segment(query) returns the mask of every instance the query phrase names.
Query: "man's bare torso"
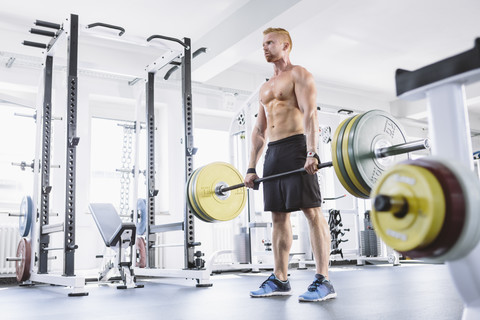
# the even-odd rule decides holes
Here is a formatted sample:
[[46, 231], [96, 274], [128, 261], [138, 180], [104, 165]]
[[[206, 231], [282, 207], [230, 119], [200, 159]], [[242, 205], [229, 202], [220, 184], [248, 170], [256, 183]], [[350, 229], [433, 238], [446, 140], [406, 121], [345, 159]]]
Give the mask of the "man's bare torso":
[[269, 141], [275, 141], [297, 134], [303, 134], [304, 130], [302, 113], [298, 106], [297, 100], [295, 94], [294, 69], [294, 65], [290, 70], [284, 71], [279, 74], [274, 76], [260, 88], [260, 102], [264, 108], [267, 122], [267, 136]]

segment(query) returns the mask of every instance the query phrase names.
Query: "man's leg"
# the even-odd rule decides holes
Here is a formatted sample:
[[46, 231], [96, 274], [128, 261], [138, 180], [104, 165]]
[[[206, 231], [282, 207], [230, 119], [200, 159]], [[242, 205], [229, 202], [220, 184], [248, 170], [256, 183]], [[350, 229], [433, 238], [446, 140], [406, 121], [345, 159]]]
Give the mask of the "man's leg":
[[292, 245], [292, 234], [290, 218], [290, 213], [278, 212], [272, 212], [273, 229], [272, 232], [272, 244], [274, 256], [274, 273], [266, 280], [261, 285], [259, 290], [249, 292], [252, 297], [264, 297], [282, 295], [291, 295], [291, 289], [290, 284], [287, 278], [288, 272], [288, 265], [290, 249]]
[[312, 249], [316, 263], [316, 274], [313, 283], [310, 285], [305, 293], [299, 296], [299, 301], [322, 301], [328, 299], [335, 298], [337, 294], [328, 279], [328, 270], [331, 245], [331, 240], [328, 223], [323, 215], [320, 207], [315, 208], [302, 209], [308, 221], [309, 226]]
[[272, 237], [272, 245], [274, 257], [274, 273], [279, 280], [285, 281], [287, 280], [289, 255], [293, 240], [291, 223], [290, 218], [290, 212], [272, 212], [272, 220], [273, 224]]
[[328, 280], [328, 270], [331, 245], [331, 238], [328, 223], [323, 215], [320, 206], [315, 208], [302, 209], [308, 222], [310, 234], [310, 239], [313, 253], [316, 264], [316, 273], [324, 275]]

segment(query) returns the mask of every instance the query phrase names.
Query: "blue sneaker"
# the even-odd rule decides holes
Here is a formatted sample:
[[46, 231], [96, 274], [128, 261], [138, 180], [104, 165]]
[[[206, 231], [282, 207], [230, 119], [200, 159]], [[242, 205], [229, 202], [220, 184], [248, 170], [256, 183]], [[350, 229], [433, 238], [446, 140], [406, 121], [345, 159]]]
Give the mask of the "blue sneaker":
[[299, 296], [299, 301], [313, 302], [316, 301], [323, 301], [328, 299], [335, 298], [337, 295], [332, 285], [324, 276], [320, 274], [316, 274], [314, 282], [308, 287], [308, 291], [303, 294]]
[[263, 282], [258, 290], [249, 292], [251, 297], [267, 297], [272, 296], [291, 295], [291, 289], [289, 281], [281, 281], [272, 273], [268, 279]]

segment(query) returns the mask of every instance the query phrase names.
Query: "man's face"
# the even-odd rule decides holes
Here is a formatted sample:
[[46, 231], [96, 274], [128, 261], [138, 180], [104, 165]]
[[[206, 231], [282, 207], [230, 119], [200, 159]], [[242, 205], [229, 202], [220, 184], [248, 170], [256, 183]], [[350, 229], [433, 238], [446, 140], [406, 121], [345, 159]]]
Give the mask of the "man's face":
[[263, 49], [265, 58], [267, 62], [274, 62], [280, 59], [283, 55], [286, 50], [284, 50], [285, 46], [282, 40], [283, 40], [281, 35], [274, 33], [270, 33], [265, 35], [263, 41]]

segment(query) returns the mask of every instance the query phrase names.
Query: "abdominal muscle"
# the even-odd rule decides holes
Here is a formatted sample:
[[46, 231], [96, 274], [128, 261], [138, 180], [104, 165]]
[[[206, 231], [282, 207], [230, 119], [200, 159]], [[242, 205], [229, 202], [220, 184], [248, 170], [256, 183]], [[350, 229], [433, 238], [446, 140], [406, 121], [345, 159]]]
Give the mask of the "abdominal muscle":
[[266, 104], [261, 103], [265, 109], [267, 124], [267, 136], [269, 141], [271, 142], [286, 138], [298, 134], [304, 134], [302, 113], [297, 106], [292, 103], [292, 101], [281, 101], [274, 99]]

